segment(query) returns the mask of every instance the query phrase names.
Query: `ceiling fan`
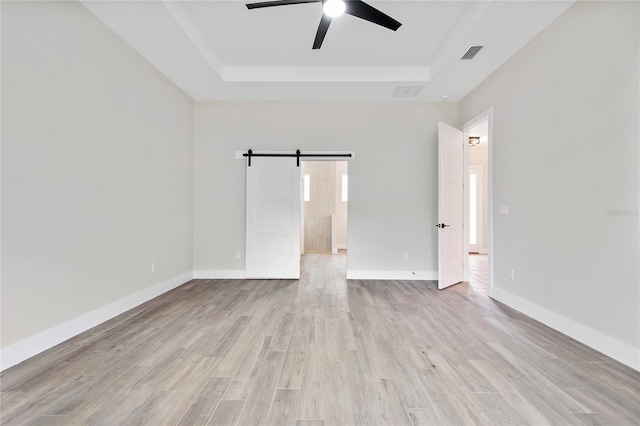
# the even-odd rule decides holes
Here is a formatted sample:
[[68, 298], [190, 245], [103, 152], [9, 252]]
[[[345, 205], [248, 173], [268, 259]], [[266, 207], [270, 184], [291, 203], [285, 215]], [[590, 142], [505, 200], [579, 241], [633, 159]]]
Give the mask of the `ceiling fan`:
[[277, 0], [246, 4], [248, 9], [252, 9], [279, 6], [308, 3], [323, 3], [323, 12], [313, 45], [313, 49], [320, 49], [332, 19], [345, 13], [365, 20], [395, 31], [399, 28], [402, 24], [379, 10], [360, 0]]

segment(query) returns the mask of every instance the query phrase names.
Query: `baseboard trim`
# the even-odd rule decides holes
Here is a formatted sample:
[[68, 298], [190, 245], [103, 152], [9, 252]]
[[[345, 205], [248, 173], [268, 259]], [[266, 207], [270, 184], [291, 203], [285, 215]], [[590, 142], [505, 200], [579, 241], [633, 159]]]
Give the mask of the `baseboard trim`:
[[627, 344], [549, 310], [541, 306], [494, 287], [492, 293], [492, 298], [584, 344], [636, 370], [640, 371], [640, 349]]
[[347, 270], [347, 279], [386, 280], [437, 280], [438, 276], [437, 271], [371, 271], [351, 270]]
[[[244, 270], [202, 270], [185, 273], [90, 312], [0, 350], [0, 371], [7, 369], [79, 334], [183, 284], [194, 278], [199, 279], [243, 279], [246, 275]], [[603, 334], [536, 304], [494, 287], [492, 293], [492, 298], [511, 307], [536, 320], [636, 370], [640, 371], [640, 349]], [[437, 280], [437, 271], [359, 271], [347, 270], [347, 279], [388, 280]]]
[[0, 350], [0, 371], [7, 369], [52, 347], [94, 327], [152, 299], [187, 282], [193, 278], [192, 272], [188, 272], [160, 283], [102, 307], [35, 335]]
[[194, 279], [246, 279], [246, 270], [196, 270], [193, 275]]

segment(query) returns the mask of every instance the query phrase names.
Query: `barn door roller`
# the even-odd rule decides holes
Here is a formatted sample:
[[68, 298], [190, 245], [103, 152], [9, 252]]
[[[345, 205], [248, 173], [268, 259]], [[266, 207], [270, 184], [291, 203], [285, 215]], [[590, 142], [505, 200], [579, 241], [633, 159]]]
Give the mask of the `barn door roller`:
[[302, 154], [299, 149], [294, 153], [254, 153], [250, 148], [246, 153], [242, 153], [243, 157], [247, 157], [248, 161], [248, 166], [251, 167], [251, 159], [254, 157], [289, 157], [296, 158], [296, 162], [298, 167], [300, 166], [300, 158], [305, 157], [316, 157], [314, 158], [323, 157], [352, 157], [352, 153], [338, 153], [334, 154], [330, 153], [312, 154]]

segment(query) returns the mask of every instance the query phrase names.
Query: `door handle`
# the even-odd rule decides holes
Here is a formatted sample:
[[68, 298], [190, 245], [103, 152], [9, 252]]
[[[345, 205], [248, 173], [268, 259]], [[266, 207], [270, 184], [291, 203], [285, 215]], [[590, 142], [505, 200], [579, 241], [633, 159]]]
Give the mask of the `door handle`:
[[441, 228], [441, 229], [446, 227], [450, 227], [452, 225], [446, 225], [448, 224], [440, 223], [442, 224], [437, 224], [436, 227]]

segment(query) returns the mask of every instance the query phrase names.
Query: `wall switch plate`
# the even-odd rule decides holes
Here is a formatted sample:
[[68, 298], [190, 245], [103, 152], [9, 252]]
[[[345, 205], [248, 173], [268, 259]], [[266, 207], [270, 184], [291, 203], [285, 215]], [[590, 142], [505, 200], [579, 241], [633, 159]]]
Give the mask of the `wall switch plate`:
[[409, 260], [409, 255], [408, 253], [404, 253], [403, 255], [403, 259], [406, 261]]
[[157, 267], [156, 262], [152, 262], [151, 265], [151, 272], [156, 272]]
[[509, 214], [509, 207], [507, 206], [502, 205], [500, 206], [499, 207], [499, 215], [504, 216], [508, 216]]
[[237, 251], [236, 254], [236, 260], [240, 260], [242, 257], [242, 255], [240, 251]]
[[514, 280], [515, 278], [515, 274], [513, 269], [510, 269], [509, 272], [509, 276], [511, 280]]

